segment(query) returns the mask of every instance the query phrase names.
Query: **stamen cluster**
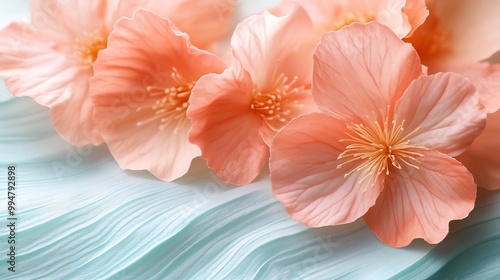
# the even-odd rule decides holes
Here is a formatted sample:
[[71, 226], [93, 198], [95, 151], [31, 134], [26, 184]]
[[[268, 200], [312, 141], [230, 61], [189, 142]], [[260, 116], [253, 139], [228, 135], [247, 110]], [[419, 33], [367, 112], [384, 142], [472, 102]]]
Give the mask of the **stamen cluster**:
[[177, 122], [174, 132], [175, 134], [178, 132], [179, 128], [183, 126], [187, 120], [186, 115], [186, 111], [188, 107], [188, 101], [195, 83], [187, 80], [181, 75], [175, 67], [172, 70], [171, 77], [175, 85], [170, 87], [152, 86], [148, 86], [146, 89], [150, 97], [156, 98], [156, 102], [152, 105], [138, 107], [135, 111], [139, 112], [145, 109], [151, 109], [156, 113], [151, 117], [143, 121], [137, 122], [137, 126], [142, 126], [156, 120], [160, 120], [159, 130], [162, 130], [169, 126], [173, 121]]
[[383, 173], [389, 175], [391, 166], [400, 170], [403, 163], [419, 170], [419, 157], [423, 157], [423, 154], [418, 152], [419, 149], [428, 150], [428, 148], [413, 144], [409, 138], [420, 129], [418, 128], [407, 134], [404, 129], [405, 119], [398, 124], [396, 115], [390, 121], [387, 116], [383, 122], [379, 122], [376, 117], [366, 116], [366, 122], [361, 124], [353, 123], [346, 126], [349, 131], [345, 133], [348, 137], [339, 141], [349, 143], [338, 157], [338, 159], [342, 159], [351, 158], [336, 167], [339, 169], [351, 162], [360, 162], [357, 166], [344, 175], [346, 177], [357, 171], [362, 171], [364, 175], [359, 183], [361, 183], [368, 178], [374, 184], [378, 176]]
[[289, 95], [296, 94], [305, 87], [301, 86], [297, 86], [295, 85], [298, 79], [297, 75], [290, 81], [284, 74], [280, 74], [270, 90], [266, 91], [262, 91], [254, 87], [253, 96], [253, 100], [250, 106], [251, 108], [261, 115], [271, 129], [277, 131], [294, 117], [293, 112], [293, 107], [298, 107], [303, 106], [296, 100], [291, 100]]

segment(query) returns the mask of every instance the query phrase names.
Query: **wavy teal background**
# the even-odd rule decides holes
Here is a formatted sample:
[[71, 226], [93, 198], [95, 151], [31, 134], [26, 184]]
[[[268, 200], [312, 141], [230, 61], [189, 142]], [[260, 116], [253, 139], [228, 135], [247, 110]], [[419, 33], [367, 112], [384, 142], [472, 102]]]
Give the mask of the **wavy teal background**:
[[[123, 171], [117, 165], [105, 147], [73, 147], [57, 136], [50, 123], [50, 111], [27, 98], [13, 98], [4, 89], [0, 94], [0, 220], [1, 225], [7, 222], [6, 173], [8, 164], [17, 166], [17, 188], [18, 220], [16, 273], [7, 272], [7, 226], [0, 226], [0, 279], [423, 279], [500, 279], [500, 192], [480, 191], [475, 210], [465, 220], [452, 222], [449, 236], [437, 246], [418, 241], [403, 249], [395, 249], [381, 244], [361, 220], [346, 226], [310, 229], [288, 217], [283, 208], [272, 196], [267, 171], [254, 183], [245, 187], [236, 187], [222, 183], [201, 159], [197, 159], [186, 176], [172, 183], [159, 181], [146, 172]], [[13, 18], [27, 18], [26, 1], [1, 2], [0, 24], [4, 25]], [[238, 19], [260, 9], [265, 1], [238, 1]]]

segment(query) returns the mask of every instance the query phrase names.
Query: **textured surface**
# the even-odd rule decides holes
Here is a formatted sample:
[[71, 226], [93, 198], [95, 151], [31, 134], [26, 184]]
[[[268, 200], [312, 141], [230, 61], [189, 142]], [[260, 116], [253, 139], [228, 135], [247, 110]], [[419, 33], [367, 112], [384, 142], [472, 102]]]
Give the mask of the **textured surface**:
[[121, 171], [105, 147], [86, 147], [78, 149], [69, 145], [57, 136], [50, 122], [50, 112], [27, 98], [11, 99], [3, 88], [0, 95], [0, 161], [0, 220], [4, 225], [7, 216], [6, 181], [7, 164], [17, 167], [18, 241], [16, 273], [9, 272], [6, 265], [7, 227], [0, 227], [0, 279], [269, 279], [382, 279], [387, 278], [486, 279], [500, 276], [500, 192], [481, 192], [474, 211], [464, 221], [451, 222], [451, 233], [441, 244], [434, 246], [417, 240], [404, 249], [394, 249], [381, 244], [361, 220], [346, 226], [315, 229], [309, 229], [288, 217], [283, 208], [272, 196], [267, 171], [254, 183], [245, 187], [234, 187], [220, 182], [212, 171], [208, 170], [203, 160], [197, 158], [187, 176], [172, 183], [162, 182], [145, 172]]

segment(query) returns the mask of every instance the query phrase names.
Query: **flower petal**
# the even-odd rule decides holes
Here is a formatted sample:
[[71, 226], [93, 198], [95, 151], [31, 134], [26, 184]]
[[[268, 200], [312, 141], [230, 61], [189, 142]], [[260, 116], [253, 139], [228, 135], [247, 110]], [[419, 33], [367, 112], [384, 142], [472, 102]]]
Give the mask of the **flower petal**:
[[45, 0], [32, 0], [30, 3], [30, 10], [32, 17], [33, 26], [31, 30], [37, 33], [43, 33], [47, 38], [51, 38], [62, 43], [61, 39], [68, 45], [74, 44], [74, 40], [81, 37], [86, 32], [92, 33], [97, 30], [101, 30], [103, 26], [103, 21], [106, 17], [106, 1], [89, 1], [79, 0], [67, 1]]
[[92, 118], [93, 110], [88, 93], [89, 88], [88, 80], [92, 74], [91, 69], [83, 69], [69, 61], [66, 56], [50, 48], [45, 42], [39, 41], [39, 38], [32, 38], [24, 36], [23, 30], [27, 29], [28, 24], [13, 23], [0, 32], [0, 37], [4, 38], [0, 42], [0, 74], [5, 80], [7, 88], [16, 96], [29, 96], [42, 105], [52, 108], [52, 118], [55, 128], [62, 137], [74, 145], [80, 146], [90, 143], [96, 145], [102, 144], [102, 140]]
[[470, 81], [455, 73], [439, 73], [434, 75], [424, 76], [413, 82], [396, 105], [395, 113], [400, 120], [405, 120], [404, 128], [407, 133], [413, 133], [410, 138], [413, 143], [437, 150], [451, 156], [455, 156], [465, 151], [479, 134], [483, 131], [486, 121], [486, 112], [484, 108], [479, 102], [479, 98], [476, 89]]
[[94, 107], [89, 94], [89, 77], [86, 75], [77, 75], [64, 89], [64, 95], [71, 96], [67, 99], [56, 103], [51, 107], [51, 120], [55, 129], [62, 138], [74, 145], [81, 146], [88, 144], [99, 145], [103, 143], [103, 141], [98, 122], [94, 117]]
[[[13, 23], [0, 31], [0, 66], [0, 73], [4, 78], [8, 89], [16, 96], [30, 96], [43, 106], [51, 106], [55, 103], [60, 102], [70, 97], [64, 90], [81, 71], [74, 65], [67, 61], [65, 55], [54, 51], [43, 42], [22, 36], [24, 30], [29, 24]], [[90, 71], [87, 76], [90, 77], [91, 73]]]
[[470, 79], [477, 89], [478, 90], [480, 102], [484, 105], [488, 113], [496, 112], [500, 107], [500, 64], [494, 64], [487, 62], [482, 62], [480, 63], [472, 63], [450, 66], [444, 66], [440, 69], [458, 73]]
[[239, 185], [244, 185], [253, 181], [260, 173], [268, 157], [269, 149], [259, 133], [259, 129], [263, 124], [263, 119], [250, 108], [253, 86], [252, 82], [248, 73], [236, 66], [225, 71], [219, 75], [211, 74], [201, 78], [193, 89], [188, 110], [188, 116], [193, 125], [190, 134], [189, 140], [201, 148], [202, 156], [206, 159], [208, 166], [214, 170], [224, 181]]
[[166, 0], [149, 0], [148, 9], [162, 16], [170, 19], [180, 30], [189, 34], [191, 41], [195, 46], [206, 49], [212, 44], [226, 35], [229, 31], [231, 27], [231, 22], [235, 5], [233, 0]]
[[416, 29], [420, 27], [425, 21], [429, 14], [426, 4], [425, 0], [407, 0], [404, 8], [402, 9], [408, 18], [409, 21], [412, 28], [411, 31], [404, 37], [410, 37]]
[[344, 123], [330, 116], [320, 113], [312, 113], [294, 119], [275, 136], [271, 149], [271, 155], [270, 164], [273, 193], [276, 198], [283, 203], [288, 213], [295, 219], [312, 227], [343, 224], [354, 221], [363, 215], [375, 202], [383, 186], [384, 175], [378, 177], [372, 187], [368, 180], [359, 183], [364, 174], [356, 171], [348, 176], [344, 175], [356, 167], [356, 163], [348, 164], [339, 169], [338, 155], [345, 150], [345, 145], [339, 142], [339, 137], [345, 136], [346, 128]]
[[320, 36], [329, 31], [335, 31], [339, 30], [343, 27], [355, 22], [366, 23], [375, 20], [388, 27], [401, 38], [410, 35], [417, 27], [423, 23], [428, 14], [425, 4], [425, 0], [337, 0], [333, 1], [329, 0], [287, 0], [282, 2], [276, 7], [271, 9], [272, 13], [279, 15], [285, 14], [290, 10], [295, 2], [304, 7], [313, 21], [316, 33]]
[[422, 56], [423, 63], [429, 66], [442, 64], [478, 62], [488, 58], [500, 49], [500, 18], [498, 15], [500, 12], [500, 1], [478, 0], [479, 1], [462, 0], [436, 0], [427, 2], [430, 13], [428, 20], [420, 27], [410, 39]]
[[482, 187], [491, 190], [496, 190], [500, 189], [500, 136], [500, 111], [488, 115], [485, 131], [480, 136], [476, 138], [472, 144], [464, 153], [457, 157], [458, 160], [463, 163], [474, 176], [475, 182]]
[[372, 207], [364, 217], [368, 225], [381, 241], [391, 246], [400, 247], [408, 245], [414, 238], [422, 238], [430, 243], [435, 244], [441, 241], [448, 233], [448, 225], [450, 221], [465, 218], [473, 208], [476, 196], [476, 188], [472, 176], [462, 164], [450, 157], [435, 151], [425, 151], [419, 169], [406, 165], [402, 165], [402, 169], [390, 174], [387, 179], [386, 187], [379, 197], [374, 207]]
[[240, 63], [247, 72], [249, 72], [255, 84], [263, 91], [274, 88], [279, 76], [282, 74], [290, 80], [297, 76], [295, 84], [300, 85], [310, 84], [312, 72], [312, 62], [311, 57], [314, 51], [316, 41], [309, 37], [312, 30], [312, 24], [310, 19], [302, 7], [296, 6], [289, 15], [281, 17], [277, 17], [265, 12], [264, 14], [252, 16], [241, 22], [236, 28], [232, 38], [231, 44], [233, 51], [233, 55]]
[[[182, 106], [187, 104], [188, 95], [178, 96], [169, 101], [181, 103], [172, 105], [161, 100], [171, 95], [165, 94], [165, 89], [177, 88], [181, 86], [191, 87], [202, 75], [213, 72], [222, 72], [225, 66], [216, 56], [196, 48], [189, 43], [187, 35], [178, 31], [170, 21], [145, 10], [136, 11], [132, 19], [123, 18], [116, 25], [109, 38], [108, 48], [102, 51], [94, 65], [95, 76], [91, 80], [91, 95], [95, 105], [95, 117], [99, 121], [103, 136], [111, 152], [123, 169], [147, 169], [160, 179], [172, 181], [186, 173], [193, 158], [200, 155], [199, 148], [188, 142], [188, 132], [190, 125]], [[158, 90], [151, 91], [151, 87]]]
[[376, 22], [365, 24], [353, 24], [337, 32], [332, 32], [325, 34], [317, 48], [314, 56], [313, 93], [314, 98], [320, 108], [338, 118], [353, 121], [357, 121], [372, 112], [379, 113], [382, 109], [385, 113], [387, 105], [394, 104], [413, 80], [419, 77], [422, 73], [422, 68], [417, 54], [411, 46], [402, 42], [390, 29]]
[[125, 17], [131, 17], [135, 11], [141, 8], [146, 8], [148, 3], [149, 4], [151, 0], [129, 0], [125, 1], [119, 0], [105, 0], [106, 4], [106, 14], [105, 23], [110, 33], [113, 29], [115, 24], [120, 18]]

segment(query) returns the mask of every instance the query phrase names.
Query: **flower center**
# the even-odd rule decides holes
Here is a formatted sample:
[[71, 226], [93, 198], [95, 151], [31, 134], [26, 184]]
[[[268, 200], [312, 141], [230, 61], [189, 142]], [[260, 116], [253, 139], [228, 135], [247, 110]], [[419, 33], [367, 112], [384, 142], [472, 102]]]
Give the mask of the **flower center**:
[[107, 47], [107, 33], [102, 30], [96, 30], [93, 32], [84, 32], [82, 38], [76, 39], [74, 46], [74, 54], [81, 59], [82, 62], [85, 67], [91, 67], [93, 63], [97, 58], [99, 51]]
[[291, 81], [282, 73], [271, 88], [271, 90], [266, 91], [262, 91], [254, 87], [253, 92], [253, 99], [250, 105], [251, 109], [258, 113], [272, 130], [277, 131], [295, 116], [294, 108], [303, 106], [296, 100], [292, 100], [290, 96], [299, 92], [304, 89], [304, 86], [294, 86], [298, 79], [296, 75]]
[[419, 128], [405, 135], [403, 134], [405, 120], [398, 124], [395, 115], [391, 123], [387, 117], [382, 124], [374, 118], [367, 116], [367, 124], [361, 124], [352, 123], [347, 126], [348, 132], [346, 132], [347, 138], [338, 141], [349, 143], [343, 152], [338, 156], [338, 160], [348, 159], [336, 167], [339, 169], [350, 162], [359, 162], [355, 168], [345, 174], [345, 178], [356, 171], [362, 171], [364, 175], [359, 182], [360, 183], [367, 179], [374, 185], [378, 176], [383, 173], [390, 175], [389, 167], [392, 166], [400, 170], [403, 164], [419, 169], [420, 160], [417, 158], [425, 156], [417, 151], [420, 150], [429, 150], [428, 148], [413, 144], [408, 140]]
[[340, 16], [334, 16], [335, 20], [331, 22], [329, 26], [328, 27], [328, 31], [337, 31], [344, 27], [356, 22], [362, 23], [366, 23], [372, 21], [376, 19], [375, 17], [371, 15], [357, 14], [350, 12], [344, 14]]
[[159, 130], [163, 130], [174, 122], [177, 123], [172, 133], [177, 134], [179, 129], [187, 122], [186, 112], [190, 95], [195, 82], [188, 82], [174, 67], [172, 70], [171, 77], [175, 84], [176, 85], [170, 87], [150, 86], [146, 88], [148, 95], [157, 100], [151, 105], [140, 106], [135, 110], [138, 112], [147, 109], [153, 110], [154, 115], [142, 121], [135, 123], [139, 127], [148, 124], [154, 121], [159, 121]]

